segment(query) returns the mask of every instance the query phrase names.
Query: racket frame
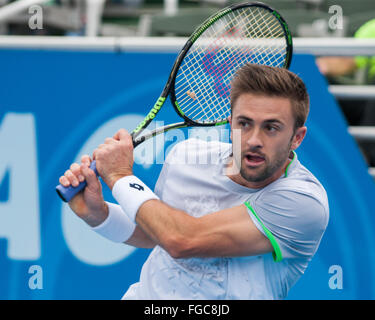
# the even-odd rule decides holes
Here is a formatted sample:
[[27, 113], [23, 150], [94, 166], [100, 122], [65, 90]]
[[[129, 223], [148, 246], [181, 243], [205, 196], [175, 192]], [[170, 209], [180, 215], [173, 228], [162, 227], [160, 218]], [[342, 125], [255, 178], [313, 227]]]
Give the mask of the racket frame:
[[[208, 29], [215, 22], [222, 17], [236, 10], [248, 7], [261, 7], [275, 16], [280, 23], [283, 29], [286, 42], [286, 56], [283, 68], [289, 68], [293, 53], [292, 37], [285, 19], [274, 9], [260, 2], [245, 2], [247, 3], [234, 4], [223, 9], [208, 18], [199, 26], [195, 30], [179, 53], [174, 63], [166, 84], [160, 96], [153, 107], [142, 122], [135, 128], [131, 134], [133, 138], [133, 143], [135, 147], [144, 141], [156, 135], [173, 129], [196, 126], [198, 127], [222, 125], [228, 123], [228, 119], [214, 122], [202, 123], [196, 122], [187, 117], [181, 109], [176, 98], [174, 85], [179, 68], [184, 58], [194, 43], [204, 31]], [[177, 123], [154, 129], [154, 130], [140, 137], [141, 132], [147, 127], [161, 109], [165, 102], [168, 96], [175, 111], [185, 121], [183, 122]]]
[[[193, 33], [189, 38], [175, 60], [167, 81], [161, 94], [152, 108], [141, 123], [131, 132], [134, 146], [135, 147], [144, 141], [156, 135], [174, 129], [196, 126], [201, 127], [227, 124], [228, 119], [204, 123], [199, 123], [192, 120], [186, 116], [179, 106], [175, 94], [175, 90], [174, 86], [179, 67], [191, 47], [203, 32], [219, 19], [224, 16], [236, 10], [247, 7], [256, 6], [267, 10], [278, 19], [283, 29], [286, 42], [286, 56], [283, 68], [289, 68], [291, 62], [293, 50], [292, 37], [286, 22], [278, 12], [265, 4], [258, 2], [249, 2], [245, 3], [232, 5], [221, 10], [204, 21]], [[167, 99], [169, 94], [171, 103], [176, 112], [184, 121], [157, 128], [141, 136], [142, 131], [146, 128], [159, 112]], [[66, 188], [59, 184], [56, 188], [57, 193], [63, 201], [67, 202], [74, 197], [74, 195], [86, 186], [86, 181], [80, 183], [78, 187], [70, 186]], [[91, 165], [92, 170], [97, 174], [95, 160]]]

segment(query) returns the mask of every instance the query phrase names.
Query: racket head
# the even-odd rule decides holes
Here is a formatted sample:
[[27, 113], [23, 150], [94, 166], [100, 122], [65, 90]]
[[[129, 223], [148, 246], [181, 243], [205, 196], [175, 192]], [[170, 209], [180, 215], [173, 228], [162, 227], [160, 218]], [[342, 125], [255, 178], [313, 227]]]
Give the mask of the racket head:
[[284, 68], [289, 68], [291, 62], [293, 49], [292, 38], [286, 22], [277, 11], [262, 3], [256, 2], [250, 2], [230, 6], [213, 15], [200, 25], [190, 37], [176, 60], [169, 82], [169, 94], [172, 104], [176, 111], [185, 121], [190, 126], [209, 126], [227, 123], [230, 112], [230, 83], [237, 69], [247, 63], [253, 63]]

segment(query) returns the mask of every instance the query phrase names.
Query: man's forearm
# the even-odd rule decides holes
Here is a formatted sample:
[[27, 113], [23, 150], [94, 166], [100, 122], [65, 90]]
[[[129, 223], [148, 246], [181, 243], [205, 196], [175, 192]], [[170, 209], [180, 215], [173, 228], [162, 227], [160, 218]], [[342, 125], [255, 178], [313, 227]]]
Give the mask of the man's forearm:
[[[109, 202], [105, 202], [106, 210], [105, 214], [98, 217], [98, 214], [93, 215], [95, 222], [93, 226], [85, 220], [92, 228], [96, 232], [108, 239], [115, 242], [120, 242], [140, 248], [152, 248], [155, 246], [155, 242], [151, 240], [149, 236], [143, 232], [141, 228], [137, 226], [128, 218], [126, 214], [118, 204], [111, 203]], [[116, 219], [109, 225], [107, 219]], [[107, 226], [103, 225], [107, 223]]]
[[137, 226], [136, 226], [134, 231], [132, 235], [125, 243], [125, 244], [133, 246], [139, 248], [146, 248], [150, 249], [155, 247], [158, 244], [153, 240], [143, 231], [141, 227]]
[[105, 201], [103, 204], [103, 210], [99, 211], [101, 212], [95, 211], [90, 211], [88, 215], [82, 218], [89, 226], [93, 228], [98, 226], [104, 222], [107, 218], [108, 217], [109, 209], [108, 205]]
[[150, 238], [169, 252], [172, 256], [174, 255], [178, 256], [180, 252], [187, 243], [193, 236], [196, 223], [196, 218], [192, 217], [183, 211], [175, 209], [171, 207], [159, 200], [150, 200], [141, 205], [136, 216], [136, 222]]
[[194, 231], [194, 226], [195, 218], [180, 210], [175, 209], [160, 201], [156, 194], [136, 176], [126, 176], [116, 181], [112, 189], [112, 194], [127, 215], [131, 221], [135, 222], [155, 243], [162, 246], [172, 255], [187, 243]]

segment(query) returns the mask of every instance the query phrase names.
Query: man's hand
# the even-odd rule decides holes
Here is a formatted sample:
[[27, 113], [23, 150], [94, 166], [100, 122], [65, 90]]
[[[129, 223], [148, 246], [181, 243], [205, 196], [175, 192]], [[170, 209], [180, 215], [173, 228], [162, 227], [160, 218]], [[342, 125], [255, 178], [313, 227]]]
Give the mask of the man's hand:
[[96, 162], [96, 166], [98, 173], [111, 190], [118, 179], [133, 174], [132, 167], [134, 162], [133, 153], [133, 144], [131, 136], [125, 129], [121, 129], [111, 138], [106, 138], [105, 143], [100, 145], [93, 153], [93, 157]]
[[92, 227], [94, 227], [102, 223], [108, 217], [108, 208], [102, 196], [102, 187], [94, 171], [89, 168], [91, 161], [90, 157], [87, 154], [81, 157], [81, 164], [73, 163], [63, 176], [60, 177], [59, 182], [65, 187], [72, 185], [73, 187], [78, 186], [79, 183], [86, 180], [87, 184], [86, 188], [80, 192], [68, 203], [70, 207], [76, 214], [80, 218]]

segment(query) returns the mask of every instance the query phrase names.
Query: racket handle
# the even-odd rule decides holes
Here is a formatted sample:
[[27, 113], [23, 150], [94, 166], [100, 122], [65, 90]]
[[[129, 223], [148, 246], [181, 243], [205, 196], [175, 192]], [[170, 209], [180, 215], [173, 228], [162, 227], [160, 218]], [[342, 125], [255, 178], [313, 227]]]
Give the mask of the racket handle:
[[[82, 181], [77, 187], [70, 186], [68, 187], [64, 187], [64, 186], [60, 184], [56, 186], [56, 191], [59, 196], [64, 202], [68, 202], [79, 192], [85, 188], [87, 184], [86, 181]], [[131, 135], [133, 142], [133, 144], [134, 148], [147, 139], [153, 136], [152, 134], [146, 137], [143, 136], [137, 140], [135, 138], [136, 135], [132, 131]], [[91, 163], [90, 167], [95, 173], [98, 177], [99, 175], [96, 169], [96, 162], [95, 160]]]
[[[82, 181], [77, 187], [70, 186], [68, 187], [64, 187], [64, 186], [60, 184], [56, 187], [56, 191], [59, 196], [64, 202], [68, 202], [79, 192], [85, 188], [87, 184], [86, 181]], [[96, 169], [96, 162], [95, 160], [91, 163], [90, 167], [96, 174], [98, 177], [98, 173]]]

